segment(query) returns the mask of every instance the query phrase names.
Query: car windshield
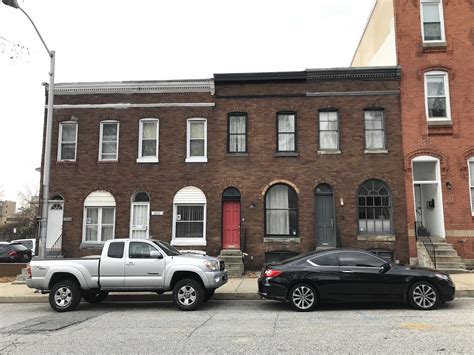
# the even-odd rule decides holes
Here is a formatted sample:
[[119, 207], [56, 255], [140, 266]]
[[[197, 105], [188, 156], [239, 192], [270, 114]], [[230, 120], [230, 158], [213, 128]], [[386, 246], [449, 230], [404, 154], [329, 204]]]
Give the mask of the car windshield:
[[181, 254], [178, 250], [169, 244], [169, 243], [161, 241], [151, 241], [160, 247], [168, 256], [176, 256]]

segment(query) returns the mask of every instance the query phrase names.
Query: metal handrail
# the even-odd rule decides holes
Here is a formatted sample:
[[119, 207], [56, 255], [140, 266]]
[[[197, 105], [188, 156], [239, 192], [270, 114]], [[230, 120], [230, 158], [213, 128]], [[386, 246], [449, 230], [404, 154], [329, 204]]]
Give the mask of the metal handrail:
[[436, 248], [431, 238], [431, 234], [429, 230], [425, 227], [421, 221], [415, 221], [415, 232], [416, 240], [422, 242], [429, 255], [434, 266], [435, 269], [436, 267]]
[[55, 259], [61, 256], [62, 254], [62, 239], [63, 235], [61, 234], [51, 247], [46, 249], [45, 258], [48, 259]]

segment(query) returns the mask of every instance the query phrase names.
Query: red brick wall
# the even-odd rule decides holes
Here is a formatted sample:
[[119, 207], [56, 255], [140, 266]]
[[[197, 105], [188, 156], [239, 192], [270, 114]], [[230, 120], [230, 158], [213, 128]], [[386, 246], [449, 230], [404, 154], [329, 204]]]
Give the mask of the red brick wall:
[[[405, 159], [408, 228], [413, 230], [414, 214], [413, 188], [412, 184], [411, 159], [414, 155], [433, 155], [441, 158], [442, 191], [444, 206], [445, 227], [449, 240], [464, 258], [474, 258], [474, 246], [473, 241], [474, 220], [470, 208], [467, 163], [467, 158], [474, 155], [474, 81], [474, 2], [469, 0], [443, 0], [446, 40], [447, 44], [446, 48], [433, 49], [422, 47], [419, 0], [395, 0], [397, 51], [398, 61], [402, 68], [401, 89], [402, 124], [403, 130], [403, 147]], [[430, 69], [445, 69], [448, 73], [451, 104], [452, 128], [428, 128], [425, 111], [424, 90], [424, 72]], [[449, 237], [452, 230], [466, 230], [466, 237]], [[416, 250], [414, 242], [410, 241], [410, 256], [416, 256]], [[452, 189], [448, 190], [446, 186], [447, 181], [451, 183]]]

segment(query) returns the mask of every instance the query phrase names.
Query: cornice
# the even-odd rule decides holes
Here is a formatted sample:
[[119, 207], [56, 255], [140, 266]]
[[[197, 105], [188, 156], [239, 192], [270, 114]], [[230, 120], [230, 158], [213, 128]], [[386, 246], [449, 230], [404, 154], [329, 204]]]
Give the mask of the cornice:
[[211, 78], [206, 80], [152, 81], [109, 82], [95, 82], [61, 83], [55, 84], [54, 95], [78, 95], [101, 94], [124, 94], [147, 93], [182, 93], [197, 92], [215, 94], [214, 82]]
[[310, 69], [306, 70], [307, 77], [307, 81], [322, 81], [345, 80], [399, 80], [401, 70], [399, 66], [393, 66], [389, 67], [369, 67], [322, 69]]

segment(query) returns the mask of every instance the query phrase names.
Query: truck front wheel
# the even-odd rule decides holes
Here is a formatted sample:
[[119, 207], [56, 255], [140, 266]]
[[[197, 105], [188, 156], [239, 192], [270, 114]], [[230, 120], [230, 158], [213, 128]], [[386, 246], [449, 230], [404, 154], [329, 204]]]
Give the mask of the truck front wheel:
[[75, 281], [69, 280], [63, 280], [54, 284], [50, 291], [49, 296], [49, 304], [55, 311], [60, 312], [72, 311], [79, 305], [81, 298], [81, 290], [79, 286]]
[[197, 309], [201, 305], [204, 300], [205, 295], [204, 290], [200, 283], [193, 279], [184, 279], [177, 282], [173, 289], [173, 300], [177, 308], [181, 310], [187, 311], [191, 311]]

